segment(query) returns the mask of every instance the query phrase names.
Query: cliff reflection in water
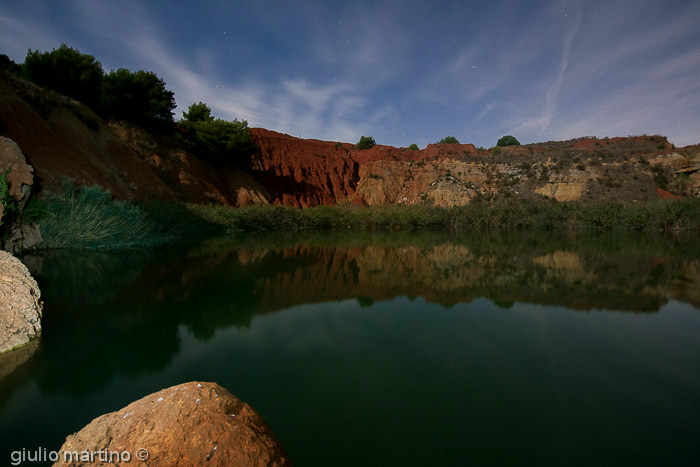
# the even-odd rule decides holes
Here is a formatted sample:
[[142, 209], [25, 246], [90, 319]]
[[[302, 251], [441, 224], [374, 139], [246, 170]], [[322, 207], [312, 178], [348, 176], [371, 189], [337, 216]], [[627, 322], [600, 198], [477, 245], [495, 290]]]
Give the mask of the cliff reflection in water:
[[[427, 301], [449, 306], [483, 296], [503, 306], [515, 302], [562, 306], [581, 310], [600, 309], [620, 311], [655, 312], [671, 298], [700, 307], [700, 249], [691, 242], [665, 237], [600, 235], [573, 237], [525, 233], [456, 236], [432, 232], [404, 232], [375, 234], [319, 233], [286, 237], [264, 237], [212, 240], [190, 248], [149, 252], [50, 252], [39, 261], [34, 259], [44, 295], [52, 302], [78, 303], [92, 307], [101, 305], [119, 310], [119, 321], [139, 321], [163, 313], [175, 322], [187, 324], [196, 335], [205, 339], [220, 326], [249, 324], [252, 314], [278, 311], [299, 304], [355, 299], [366, 305], [399, 296], [422, 297]], [[69, 310], [87, 318], [76, 308]]]

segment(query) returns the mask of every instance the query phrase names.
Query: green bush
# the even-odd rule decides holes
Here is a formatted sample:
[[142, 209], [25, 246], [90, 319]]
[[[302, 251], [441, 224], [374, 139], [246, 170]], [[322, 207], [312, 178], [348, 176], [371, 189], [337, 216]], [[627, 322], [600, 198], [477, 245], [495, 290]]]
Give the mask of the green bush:
[[418, 145], [416, 143], [412, 143], [408, 148], [410, 150], [414, 151], [419, 149]]
[[442, 139], [437, 143], [440, 144], [459, 144], [459, 142], [457, 138], [453, 136], [446, 136], [446, 137]]
[[134, 72], [121, 68], [105, 75], [102, 80], [99, 107], [100, 111], [107, 119], [124, 120], [150, 128], [162, 128], [169, 127], [173, 122], [173, 110], [176, 106], [173, 92], [166, 89], [165, 82], [154, 73], [141, 70]]
[[[2, 218], [6, 218], [7, 216], [15, 211], [15, 202], [9, 192], [9, 183], [7, 179], [7, 174], [9, 173], [9, 169], [0, 174], [0, 204], [2, 205], [3, 211]], [[0, 220], [0, 225], [2, 225], [4, 221]]]
[[22, 69], [21, 66], [16, 63], [5, 54], [0, 54], [0, 69], [14, 74], [21, 74]]
[[491, 149], [491, 154], [494, 155], [500, 155], [501, 153], [501, 148], [498, 146], [495, 147]]
[[501, 147], [506, 146], [520, 145], [520, 143], [514, 136], [510, 135], [506, 135], [502, 137], [497, 141], [497, 146]]
[[94, 108], [98, 102], [100, 93], [100, 87], [103, 75], [103, 70], [100, 62], [96, 60], [94, 56], [82, 53], [77, 50], [62, 44], [58, 49], [54, 49], [50, 52], [29, 51], [22, 66], [24, 75], [38, 85], [76, 99], [86, 105]]
[[363, 150], [369, 149], [374, 146], [375, 146], [376, 143], [374, 139], [370, 136], [362, 136], [356, 146], [356, 149]]
[[197, 156], [217, 166], [232, 164], [242, 167], [246, 167], [250, 164], [250, 160], [256, 149], [250, 134], [247, 121], [235, 119], [229, 122], [212, 116], [210, 108], [204, 102], [198, 102], [190, 106], [187, 112], [183, 112], [183, 118], [178, 122], [183, 131], [179, 137], [185, 141]]

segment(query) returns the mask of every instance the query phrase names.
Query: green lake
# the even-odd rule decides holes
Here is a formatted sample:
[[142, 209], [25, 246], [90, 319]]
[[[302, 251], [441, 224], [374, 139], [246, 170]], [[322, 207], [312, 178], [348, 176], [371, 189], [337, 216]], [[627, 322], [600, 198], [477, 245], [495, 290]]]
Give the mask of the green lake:
[[95, 418], [160, 389], [191, 380], [216, 381], [260, 412], [297, 466], [364, 465], [578, 465], [587, 466], [700, 465], [700, 243], [696, 236], [604, 235], [561, 235], [549, 233], [455, 234], [416, 232], [252, 235], [147, 251], [52, 251], [23, 258], [40, 285], [45, 303], [42, 337], [36, 345], [0, 359], [0, 464], [9, 465], [11, 450], [58, 449], [65, 439]]

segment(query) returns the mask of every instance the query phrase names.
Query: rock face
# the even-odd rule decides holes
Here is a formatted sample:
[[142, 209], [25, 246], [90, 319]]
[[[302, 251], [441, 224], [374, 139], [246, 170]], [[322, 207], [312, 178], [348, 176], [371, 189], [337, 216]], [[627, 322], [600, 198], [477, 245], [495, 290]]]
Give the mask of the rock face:
[[42, 304], [40, 300], [40, 293], [37, 283], [31, 276], [25, 266], [16, 258], [4, 251], [0, 251], [0, 353], [9, 351], [27, 344], [32, 339], [38, 336], [41, 330], [40, 320], [42, 315]]
[[[14, 214], [5, 218], [7, 236], [1, 246], [8, 252], [18, 252], [24, 249], [31, 249], [40, 244], [42, 240], [39, 228], [35, 223], [28, 223], [20, 222], [18, 213], [22, 211], [29, 199], [34, 181], [33, 168], [27, 163], [24, 155], [19, 147], [13, 140], [0, 136], [0, 174], [6, 173], [6, 180], [9, 185], [9, 194], [12, 198]], [[0, 222], [5, 214], [5, 207], [0, 202]]]
[[25, 157], [17, 144], [11, 139], [0, 136], [0, 174], [7, 171], [7, 180], [9, 183], [9, 193], [12, 197], [17, 205], [18, 210], [21, 210], [27, 202], [33, 183], [34, 178], [33, 173], [33, 168], [27, 164]]
[[[57, 465], [85, 466], [90, 465], [112, 465], [111, 463], [87, 462], [64, 462], [66, 452], [97, 451], [129, 451], [132, 465], [165, 466], [274, 466], [291, 465], [285, 452], [260, 415], [252, 408], [215, 383], [190, 382], [162, 390], [132, 403], [118, 411], [98, 417], [76, 434], [69, 436], [61, 448]], [[144, 452], [137, 449], [146, 449], [147, 459], [143, 457]]]

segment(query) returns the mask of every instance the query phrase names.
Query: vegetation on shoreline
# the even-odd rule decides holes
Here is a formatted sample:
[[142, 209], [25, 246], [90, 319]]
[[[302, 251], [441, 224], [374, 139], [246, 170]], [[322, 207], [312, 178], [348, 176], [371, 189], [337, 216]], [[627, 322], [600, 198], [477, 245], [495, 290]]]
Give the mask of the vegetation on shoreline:
[[142, 247], [151, 245], [152, 230], [139, 207], [125, 201], [114, 200], [108, 192], [104, 192], [98, 187], [77, 187], [71, 183], [64, 182], [64, 194], [57, 196], [44, 196], [45, 213], [38, 221], [43, 239], [42, 248], [100, 248], [104, 247], [117, 248]]
[[281, 231], [339, 229], [374, 230], [445, 229], [491, 229], [553, 231], [641, 231], [650, 232], [683, 230], [700, 231], [700, 200], [696, 199], [641, 202], [562, 203], [551, 201], [532, 201], [513, 199], [494, 202], [476, 201], [466, 206], [446, 208], [394, 205], [366, 206], [343, 205], [333, 206], [320, 206], [302, 209], [280, 206], [255, 206], [240, 208], [217, 206], [191, 205], [189, 210], [211, 224], [222, 226], [228, 231], [256, 231], [260, 230]]
[[321, 206], [302, 209], [283, 206], [257, 205], [243, 208], [163, 202], [136, 204], [113, 199], [110, 194], [96, 187], [78, 187], [66, 182], [64, 195], [44, 196], [45, 214], [38, 220], [44, 240], [42, 248], [125, 248], [144, 247], [198, 240], [213, 235], [252, 231], [283, 232], [349, 230], [380, 231], [412, 231], [431, 229], [448, 231], [492, 230], [501, 232], [513, 230], [524, 231], [583, 232], [609, 231], [624, 232], [700, 231], [700, 199], [668, 200], [634, 203], [612, 202], [588, 203], [561, 203], [550, 201], [507, 200], [494, 202], [476, 201], [466, 206], [447, 208], [396, 205], [364, 206], [349, 205]]

